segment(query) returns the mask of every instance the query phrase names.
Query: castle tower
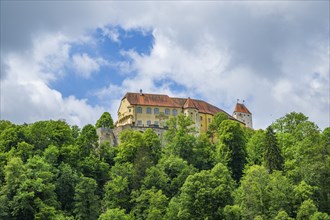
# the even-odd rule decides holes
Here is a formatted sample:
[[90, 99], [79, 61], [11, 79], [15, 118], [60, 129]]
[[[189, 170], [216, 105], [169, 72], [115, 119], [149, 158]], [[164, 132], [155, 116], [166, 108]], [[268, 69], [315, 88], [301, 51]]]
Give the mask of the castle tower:
[[244, 123], [245, 123], [246, 127], [253, 128], [252, 121], [252, 114], [247, 108], [244, 104], [244, 100], [243, 103], [241, 103], [237, 102], [235, 108], [234, 112], [233, 113], [233, 117], [238, 120]]
[[195, 124], [195, 128], [197, 132], [198, 131], [200, 130], [200, 123], [198, 110], [194, 104], [192, 99], [189, 96], [185, 103], [183, 107], [184, 111], [184, 115], [190, 117]]

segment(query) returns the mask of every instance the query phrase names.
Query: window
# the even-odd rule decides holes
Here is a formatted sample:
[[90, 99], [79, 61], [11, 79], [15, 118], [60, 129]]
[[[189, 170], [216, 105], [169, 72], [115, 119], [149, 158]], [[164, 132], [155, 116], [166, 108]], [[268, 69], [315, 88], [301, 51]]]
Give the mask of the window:
[[175, 109], [172, 110], [172, 115], [175, 116], [177, 115], [177, 110]]
[[142, 113], [142, 107], [137, 107], [137, 113]]
[[138, 126], [141, 126], [142, 125], [142, 121], [140, 120], [138, 120], [137, 123]]
[[154, 108], [154, 114], [159, 114], [159, 108]]
[[151, 121], [149, 119], [147, 122], [148, 127], [151, 123]]
[[146, 113], [149, 114], [151, 114], [151, 108], [149, 107], [146, 108]]
[[165, 115], [170, 115], [170, 109], [165, 109]]
[[212, 122], [211, 121], [210, 117], [209, 119], [208, 117], [208, 123]]
[[158, 121], [154, 121], [155, 126], [156, 125], [159, 125], [159, 122]]
[[201, 115], [200, 118], [201, 122], [203, 119], [203, 117]]
[[129, 109], [129, 112], [131, 112], [131, 109]]

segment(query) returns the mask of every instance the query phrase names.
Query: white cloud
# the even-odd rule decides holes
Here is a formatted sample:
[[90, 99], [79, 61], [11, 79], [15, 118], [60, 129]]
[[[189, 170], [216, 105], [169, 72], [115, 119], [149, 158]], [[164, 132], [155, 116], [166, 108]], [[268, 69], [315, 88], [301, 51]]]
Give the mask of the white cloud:
[[[24, 7], [11, 7], [18, 11], [9, 11], [5, 6], [1, 8], [1, 17], [2, 34], [7, 33], [2, 39], [5, 50], [10, 52], [23, 43], [28, 44], [27, 40], [31, 33], [38, 34], [44, 32], [51, 33], [64, 32], [66, 37], [58, 35], [47, 43], [40, 44], [40, 50], [34, 43], [34, 48], [35, 54], [33, 60], [28, 52], [21, 57], [6, 55], [6, 63], [9, 67], [13, 83], [18, 77], [21, 81], [38, 80], [47, 85], [48, 81], [56, 79], [66, 63], [70, 44], [66, 43], [85, 35], [86, 31], [100, 27], [120, 25], [125, 28], [135, 27], [148, 30], [154, 30], [155, 43], [150, 55], [140, 55], [132, 50], [122, 52], [132, 59], [132, 63], [123, 61], [117, 64], [127, 78], [115, 87], [110, 81], [110, 87], [100, 89], [98, 97], [114, 101], [111, 108], [114, 113], [119, 100], [125, 91], [137, 91], [141, 88], [146, 92], [162, 92], [177, 96], [199, 96], [231, 112], [237, 98], [245, 99], [248, 107], [254, 114], [254, 124], [256, 128], [264, 128], [277, 118], [291, 111], [303, 112], [323, 128], [329, 125], [329, 41], [329, 2], [221, 2], [99, 2], [72, 2], [64, 4], [60, 2], [35, 3], [7, 2], [3, 4], [24, 4]], [[72, 60], [82, 76], [87, 78], [98, 71], [104, 61], [81, 54], [76, 54]], [[178, 93], [171, 90], [170, 83], [177, 83], [187, 89]], [[104, 32], [115, 42], [119, 41], [118, 32]], [[26, 60], [33, 64], [20, 71]], [[85, 109], [90, 107], [82, 100], [77, 100]], [[114, 99], [107, 99], [107, 94], [116, 94]], [[49, 90], [50, 96], [55, 97], [56, 91]], [[23, 23], [18, 15], [25, 18]], [[48, 28], [40, 28], [40, 23]], [[44, 55], [50, 60], [43, 59]], [[135, 71], [134, 75], [128, 74]], [[61, 16], [57, 15], [61, 10]], [[36, 64], [38, 59], [42, 61]], [[65, 98], [54, 99], [65, 100]], [[21, 89], [26, 88], [20, 85]]]
[[103, 36], [105, 36], [109, 38], [114, 42], [118, 42], [116, 43], [120, 42], [119, 37], [120, 36], [117, 29], [113, 28], [103, 27], [101, 28]]
[[74, 54], [72, 57], [72, 64], [74, 68], [76, 74], [82, 77], [87, 79], [90, 78], [93, 73], [97, 73], [100, 69], [100, 66], [108, 64], [108, 62], [102, 58], [98, 58], [94, 59], [89, 56], [88, 54], [84, 53], [82, 54]]
[[27, 51], [28, 54], [33, 54], [33, 56], [27, 56], [24, 54], [12, 54], [4, 59], [7, 69], [6, 77], [1, 82], [1, 119], [10, 120], [15, 123], [30, 123], [38, 120], [61, 119], [65, 119], [68, 123], [83, 126], [89, 123], [94, 124], [104, 111], [103, 107], [97, 106], [93, 107], [87, 104], [87, 100], [79, 100], [73, 96], [67, 97], [63, 97], [61, 93], [49, 87], [49, 80], [55, 80], [57, 77], [57, 71], [63, 68], [68, 58], [68, 44], [62, 36], [48, 36], [39, 41], [37, 45], [31, 51]]

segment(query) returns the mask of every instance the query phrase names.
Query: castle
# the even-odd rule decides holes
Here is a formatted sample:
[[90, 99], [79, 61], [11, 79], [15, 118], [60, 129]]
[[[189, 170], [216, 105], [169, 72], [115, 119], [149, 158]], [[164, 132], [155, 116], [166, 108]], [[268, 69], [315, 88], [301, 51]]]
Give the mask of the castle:
[[156, 133], [161, 136], [166, 129], [166, 120], [176, 116], [179, 114], [183, 114], [190, 117], [194, 123], [195, 129], [201, 133], [206, 132], [215, 114], [222, 112], [228, 115], [228, 118], [239, 122], [246, 127], [252, 128], [252, 114], [243, 103], [237, 103], [232, 116], [223, 110], [202, 100], [192, 99], [190, 97], [186, 98], [169, 97], [168, 95], [162, 94], [149, 94], [143, 93], [141, 89], [139, 93], [134, 93], [128, 92], [122, 99], [118, 109], [118, 118], [114, 129], [104, 128], [99, 128], [97, 131], [99, 138], [99, 142], [101, 143], [107, 140], [113, 145], [117, 145], [119, 141], [118, 137], [120, 132], [126, 129], [131, 129], [143, 132], [148, 128], [153, 128]]
[[165, 121], [180, 114], [191, 117], [197, 131], [206, 132], [215, 114], [221, 112], [227, 114], [230, 119], [237, 120], [248, 127], [252, 128], [252, 113], [241, 103], [237, 103], [233, 115], [230, 115], [223, 110], [202, 100], [191, 99], [190, 97], [186, 98], [169, 97], [168, 95], [162, 94], [144, 94], [141, 89], [139, 93], [127, 93], [122, 99], [118, 111], [118, 119], [116, 125], [118, 127], [128, 124], [143, 127], [164, 127]]

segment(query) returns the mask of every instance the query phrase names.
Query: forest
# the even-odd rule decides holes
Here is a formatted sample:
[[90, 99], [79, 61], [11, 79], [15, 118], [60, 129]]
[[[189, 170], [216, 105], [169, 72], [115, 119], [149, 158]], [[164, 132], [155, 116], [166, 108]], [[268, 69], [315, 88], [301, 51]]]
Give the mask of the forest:
[[269, 219], [282, 220], [297, 219], [330, 220], [330, 127], [320, 130], [318, 126], [302, 113], [291, 112], [276, 120], [264, 130], [254, 130], [244, 127], [221, 112], [215, 116], [207, 133], [198, 134], [193, 129], [191, 118], [180, 115], [168, 121], [168, 130], [163, 136], [159, 136], [150, 128], [143, 133], [136, 131], [126, 130], [120, 134], [120, 144], [112, 147], [107, 141], [99, 146], [96, 128], [103, 127], [114, 127], [110, 113], [105, 112], [94, 125], [89, 124], [81, 128], [75, 125], [70, 125], [63, 120], [51, 120], [19, 125], [5, 120], [0, 121], [0, 219], [59, 219], [104, 220], [108, 219], [121, 220], [146, 219], [152, 220], [165, 219], [190, 219], [263, 220]]

